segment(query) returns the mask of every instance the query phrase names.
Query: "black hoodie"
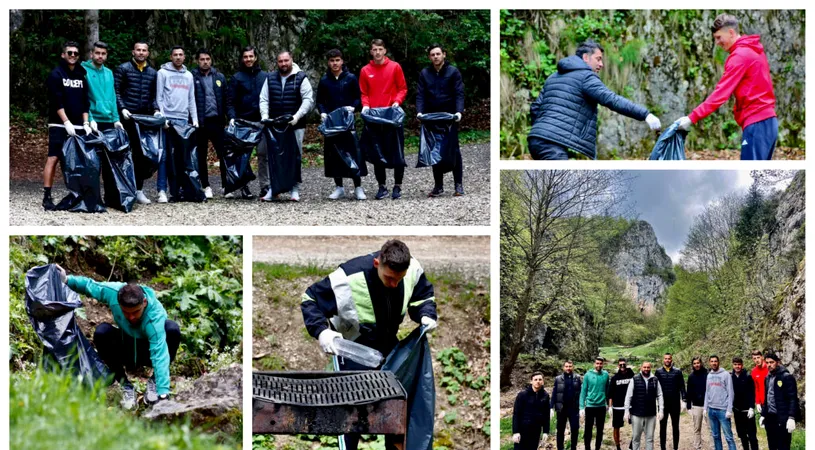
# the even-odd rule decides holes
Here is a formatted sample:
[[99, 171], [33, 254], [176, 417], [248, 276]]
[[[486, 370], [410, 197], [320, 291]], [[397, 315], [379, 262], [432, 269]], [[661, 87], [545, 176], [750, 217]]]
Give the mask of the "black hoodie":
[[261, 90], [267, 79], [268, 74], [260, 69], [257, 63], [253, 66], [248, 68], [241, 64], [239, 71], [230, 78], [227, 91], [226, 102], [227, 118], [234, 119], [238, 118], [258, 122], [261, 120], [260, 108], [259, 103]]
[[49, 103], [48, 124], [63, 124], [56, 111], [63, 109], [69, 121], [74, 125], [83, 125], [83, 114], [89, 112], [88, 86], [85, 79], [86, 71], [78, 62], [71, 71], [66, 61], [61, 59], [58, 66], [51, 72], [46, 82], [48, 91]]
[[634, 373], [632, 369], [627, 367], [625, 371], [618, 371], [610, 380], [607, 398], [611, 399], [613, 408], [618, 409], [624, 409], [626, 393], [632, 378], [634, 377]]
[[755, 407], [755, 396], [754, 383], [752, 378], [746, 370], [742, 370], [739, 375], [736, 375], [735, 371], [731, 371], [733, 383], [734, 398], [733, 405], [733, 410], [745, 412]]
[[329, 114], [333, 111], [341, 107], [350, 106], [357, 110], [361, 109], [361, 97], [358, 78], [347, 69], [344, 65], [342, 71], [338, 77], [335, 77], [329, 69], [322, 77], [318, 85], [316, 102], [318, 110], [320, 114]]
[[708, 371], [703, 366], [699, 371], [693, 370], [690, 374], [687, 382], [686, 405], [689, 410], [693, 406], [697, 406], [701, 407], [704, 406], [704, 402], [706, 391], [706, 380]]
[[533, 427], [542, 427], [543, 433], [549, 434], [550, 400], [548, 393], [542, 388], [536, 393], [530, 384], [526, 389], [518, 393], [514, 404], [512, 428], [514, 433], [519, 433]]

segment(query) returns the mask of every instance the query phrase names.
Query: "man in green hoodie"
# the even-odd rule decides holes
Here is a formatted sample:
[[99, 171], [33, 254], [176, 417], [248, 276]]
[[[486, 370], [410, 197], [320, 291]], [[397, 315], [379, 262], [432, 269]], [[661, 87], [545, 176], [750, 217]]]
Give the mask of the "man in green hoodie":
[[136, 391], [126, 376], [125, 368], [132, 371], [139, 367], [153, 366], [153, 374], [148, 381], [144, 399], [149, 405], [169, 398], [170, 380], [169, 365], [174, 360], [180, 341], [180, 329], [177, 323], [167, 319], [166, 311], [159, 302], [153, 289], [149, 287], [132, 283], [110, 282], [97, 282], [89, 278], [80, 276], [67, 276], [62, 269], [62, 278], [69, 288], [80, 294], [97, 300], [110, 308], [116, 326], [108, 323], [101, 323], [96, 327], [93, 338], [93, 342], [101, 358], [114, 374], [114, 379], [119, 382], [123, 396], [121, 404], [124, 409], [132, 409], [136, 403]]
[[584, 442], [585, 450], [590, 450], [592, 437], [592, 429], [595, 425], [597, 429], [595, 446], [595, 450], [599, 450], [602, 444], [603, 430], [607, 410], [607, 395], [609, 384], [609, 375], [607, 371], [603, 369], [604, 361], [603, 357], [597, 356], [594, 362], [594, 369], [586, 373], [584, 377], [579, 400], [580, 412], [581, 418], [585, 418], [584, 433]]
[[113, 74], [111, 70], [104, 66], [108, 55], [108, 45], [100, 41], [94, 44], [90, 60], [80, 63], [86, 69], [86, 78], [88, 85], [88, 94], [90, 106], [89, 111], [90, 128], [96, 132], [103, 131], [113, 128], [123, 129], [119, 116], [117, 108]]

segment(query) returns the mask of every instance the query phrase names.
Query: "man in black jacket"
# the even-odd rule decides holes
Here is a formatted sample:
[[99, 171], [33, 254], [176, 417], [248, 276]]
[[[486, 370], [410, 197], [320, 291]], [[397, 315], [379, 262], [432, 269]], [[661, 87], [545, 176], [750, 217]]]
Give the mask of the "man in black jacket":
[[[328, 114], [337, 109], [344, 108], [353, 113], [361, 108], [359, 84], [358, 78], [345, 67], [342, 52], [338, 49], [332, 49], [326, 53], [328, 69], [325, 75], [324, 74], [318, 83], [316, 104], [321, 117], [321, 121], [325, 121]], [[365, 200], [366, 196], [361, 185], [361, 176], [367, 175], [367, 167], [364, 159], [360, 157], [355, 161], [360, 169], [360, 175], [352, 178], [355, 189], [354, 193], [357, 200]], [[329, 195], [329, 199], [335, 200], [345, 196], [342, 177], [333, 177], [336, 189]], [[331, 160], [328, 151], [325, 156], [325, 171], [327, 176], [336, 168], [329, 165], [342, 162]]]
[[692, 359], [692, 371], [688, 376], [686, 397], [686, 407], [692, 418], [694, 438], [693, 439], [693, 450], [702, 450], [702, 427], [704, 416], [704, 403], [707, 384], [707, 370], [703, 365], [701, 357], [697, 356]]
[[191, 70], [194, 80], [195, 96], [199, 127], [197, 134], [197, 154], [199, 174], [206, 198], [212, 198], [213, 194], [209, 182], [207, 158], [209, 142], [213, 143], [219, 162], [222, 188], [225, 184], [226, 168], [224, 162], [224, 120], [225, 114], [223, 98], [226, 87], [226, 80], [224, 75], [214, 68], [211, 54], [206, 48], [202, 48], [197, 51], [196, 59], [199, 66]]
[[754, 384], [750, 375], [744, 369], [742, 357], [733, 357], [732, 362], [733, 369], [732, 373], [734, 396], [733, 411], [737, 433], [742, 443], [743, 450], [759, 450], [756, 434], [755, 411], [754, 412], [755, 398]]
[[[609, 401], [609, 409], [612, 413], [612, 424], [614, 441], [618, 450], [621, 450], [620, 444], [621, 440], [620, 435], [620, 430], [625, 424], [624, 418], [625, 410], [625, 398], [629, 384], [634, 376], [634, 371], [627, 367], [627, 362], [625, 358], [619, 358], [618, 363], [618, 372], [610, 379], [609, 390], [607, 397]], [[632, 449], [632, 445], [630, 441], [628, 449]]]
[[[455, 196], [463, 196], [463, 166], [461, 154], [458, 144], [458, 131], [457, 124], [461, 119], [464, 106], [464, 86], [461, 74], [458, 69], [446, 61], [446, 52], [440, 44], [434, 43], [428, 49], [429, 58], [432, 64], [421, 71], [417, 85], [417, 92], [416, 103], [419, 120], [425, 114], [439, 112], [454, 114], [456, 119], [451, 131], [451, 139], [455, 139], [455, 163], [452, 170], [455, 184]], [[436, 197], [443, 194], [443, 184], [444, 168], [439, 165], [433, 166], [434, 186], [428, 196]]]
[[64, 158], [62, 147], [68, 137], [77, 136], [77, 127], [82, 124], [79, 130], [85, 135], [90, 134], [88, 86], [85, 77], [86, 71], [79, 63], [79, 46], [76, 42], [68, 41], [63, 44], [59, 65], [51, 72], [46, 82], [48, 92], [49, 104], [48, 122], [49, 134], [48, 154], [43, 174], [43, 206], [46, 211], [54, 210], [55, 206], [52, 199], [51, 191], [58, 161], [61, 165]]
[[114, 86], [120, 118], [124, 119], [123, 125], [130, 141], [136, 175], [136, 201], [141, 204], [148, 204], [152, 202], [143, 194], [143, 184], [147, 174], [152, 171], [148, 168], [153, 164], [145, 159], [140, 145], [135, 123], [131, 118], [132, 114], [152, 115], [161, 115], [156, 101], [157, 87], [157, 71], [148, 63], [149, 49], [147, 42], [140, 41], [135, 43], [133, 47], [131, 60], [120, 65], [114, 71]]
[[[238, 70], [229, 80], [226, 99], [226, 111], [231, 126], [236, 118], [254, 122], [260, 122], [261, 118], [259, 103], [261, 90], [267, 78], [267, 73], [260, 68], [255, 47], [250, 45], [243, 48]], [[259, 166], [259, 172], [268, 174], [268, 164], [265, 158], [266, 153], [265, 149], [258, 148]], [[244, 198], [252, 198], [248, 186], [241, 191]], [[261, 185], [261, 196], [265, 195], [268, 186]], [[226, 198], [233, 198], [236, 193], [226, 194]], [[264, 146], [263, 139], [258, 147]], [[261, 153], [264, 161], [260, 161]]]
[[582, 385], [582, 381], [580, 377], [572, 372], [574, 367], [572, 361], [567, 360], [564, 364], [562, 374], [556, 377], [551, 398], [551, 407], [556, 411], [557, 425], [557, 450], [563, 450], [566, 424], [568, 422], [570, 429], [571, 450], [576, 450], [578, 442], [579, 420], [579, 398]]
[[672, 425], [673, 437], [673, 449], [678, 450], [679, 436], [679, 418], [682, 404], [685, 400], [686, 396], [684, 378], [681, 370], [673, 367], [672, 353], [665, 353], [663, 357], [663, 366], [655, 371], [655, 375], [660, 384], [662, 389], [665, 411], [662, 420], [660, 420], [660, 442], [661, 450], [666, 450], [666, 435], [668, 419], [670, 415]]
[[578, 47], [575, 55], [559, 60], [557, 67], [558, 71], [547, 79], [537, 100], [532, 104], [530, 113], [533, 124], [528, 138], [529, 150], [534, 159], [552, 159], [565, 160], [569, 158], [568, 149], [590, 159], [596, 159], [597, 105], [602, 105], [616, 112], [641, 121], [645, 120], [653, 131], [661, 128], [660, 121], [643, 106], [634, 103], [610, 91], [602, 82], [597, 74], [603, 67], [603, 48], [597, 43], [589, 39]]
[[769, 371], [765, 384], [765, 401], [762, 406], [760, 423], [766, 430], [769, 450], [789, 450], [791, 445], [791, 439], [796, 420], [800, 414], [796, 380], [780, 363], [778, 356], [773, 353], [766, 353], [765, 358]]
[[543, 374], [535, 371], [531, 376], [531, 384], [518, 394], [514, 404], [512, 420], [513, 441], [515, 450], [537, 450], [540, 441], [546, 442], [550, 428], [550, 397], [543, 388]]

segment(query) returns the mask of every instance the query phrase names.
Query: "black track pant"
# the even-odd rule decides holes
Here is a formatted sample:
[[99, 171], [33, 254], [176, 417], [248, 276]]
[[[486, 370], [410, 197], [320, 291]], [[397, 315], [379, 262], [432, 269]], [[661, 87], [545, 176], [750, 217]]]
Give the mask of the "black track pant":
[[224, 128], [221, 120], [217, 117], [204, 118], [205, 119], [196, 132], [197, 136], [197, 153], [199, 177], [204, 188], [210, 186], [208, 175], [207, 157], [208, 151], [208, 142], [212, 142], [218, 158], [221, 180], [221, 186], [225, 186], [226, 176], [226, 167], [224, 163], [224, 156], [225, 152], [224, 145]]
[[[339, 177], [335, 177], [334, 180], [335, 182], [335, 186], [340, 187], [344, 186], [343, 185], [343, 178]], [[355, 187], [357, 187], [361, 186], [361, 178], [359, 177], [353, 177], [352, 179]]]
[[519, 431], [521, 438], [520, 443], [514, 444], [513, 450], [538, 450], [541, 436], [542, 428], [543, 427], [531, 425], [526, 427], [522, 427]]
[[734, 409], [733, 412], [737, 434], [741, 441], [743, 450], [759, 450], [757, 438], [757, 431], [755, 418], [747, 418], [747, 411], [739, 411]]
[[[384, 165], [378, 164], [374, 164], [375, 175], [376, 179], [379, 185], [386, 185], [387, 180], [387, 176], [386, 169]], [[401, 166], [393, 168], [394, 174], [395, 184], [400, 185], [402, 184], [405, 168], [406, 167]]]
[[136, 177], [136, 187], [138, 191], [143, 189], [144, 180], [140, 175], [147, 163], [144, 158], [134, 119], [122, 120], [123, 127], [128, 136]]
[[565, 430], [567, 421], [570, 427], [571, 439], [571, 450], [576, 450], [578, 442], [579, 422], [579, 416], [577, 411], [572, 411], [558, 412], [556, 416], [557, 426], [557, 450], [564, 450]]
[[[591, 450], [591, 445], [593, 428], [596, 428], [596, 433], [595, 450], [599, 450], [602, 444], [603, 430], [606, 414], [606, 408], [601, 406], [602, 407], [585, 407], [585, 418], [584, 441], [585, 450]], [[572, 437], [575, 439], [576, 435]]]
[[681, 405], [677, 403], [676, 405], [666, 404], [664, 416], [660, 422], [660, 448], [664, 450], [666, 449], [667, 427], [667, 423], [670, 416], [672, 426], [673, 448], [674, 450], [678, 450], [679, 438], [680, 437], [679, 424]]
[[[137, 368], [146, 366], [152, 367], [149, 349], [149, 343], [147, 339], [136, 339], [124, 333], [118, 328], [108, 323], [102, 323], [96, 327], [93, 338], [93, 342], [99, 355], [110, 370], [114, 373], [115, 379], [121, 383], [127, 380], [125, 368], [132, 371]], [[181, 333], [177, 323], [170, 320], [165, 320], [165, 330], [170, 362], [174, 361], [179, 346]]]
[[790, 450], [792, 434], [787, 432], [786, 427], [786, 423], [780, 423], [778, 415], [769, 414], [765, 416], [764, 424], [767, 437], [769, 450]]

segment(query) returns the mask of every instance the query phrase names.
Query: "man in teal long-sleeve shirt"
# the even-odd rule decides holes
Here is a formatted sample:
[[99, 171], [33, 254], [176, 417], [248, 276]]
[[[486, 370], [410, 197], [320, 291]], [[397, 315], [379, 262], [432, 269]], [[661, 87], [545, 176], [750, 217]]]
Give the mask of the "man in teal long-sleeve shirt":
[[147, 381], [147, 391], [144, 396], [145, 402], [150, 404], [169, 398], [170, 388], [169, 365], [174, 360], [180, 341], [180, 329], [177, 323], [167, 319], [166, 311], [157, 299], [153, 289], [142, 285], [117, 282], [96, 282], [88, 277], [73, 276], [63, 276], [69, 288], [80, 294], [97, 300], [110, 308], [116, 326], [108, 323], [101, 323], [96, 327], [93, 338], [94, 344], [101, 358], [114, 374], [115, 380], [119, 382], [123, 392], [122, 406], [126, 409], [132, 409], [136, 402], [135, 389], [127, 378], [125, 368], [132, 371], [139, 367], [153, 366], [153, 376]]
[[588, 372], [584, 375], [579, 401], [580, 413], [581, 418], [585, 416], [584, 437], [584, 442], [585, 450], [590, 450], [592, 437], [592, 428], [596, 425], [597, 431], [596, 436], [595, 449], [599, 450], [602, 444], [603, 428], [607, 411], [607, 396], [609, 381], [609, 375], [607, 371], [603, 370], [604, 358], [599, 356], [595, 358], [594, 369]]
[[89, 114], [90, 127], [94, 131], [103, 131], [113, 128], [123, 129], [118, 112], [117, 107], [113, 73], [105, 64], [108, 54], [108, 45], [102, 41], [94, 43], [91, 59], [80, 64], [86, 69], [86, 78], [88, 86]]

